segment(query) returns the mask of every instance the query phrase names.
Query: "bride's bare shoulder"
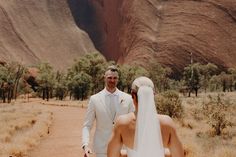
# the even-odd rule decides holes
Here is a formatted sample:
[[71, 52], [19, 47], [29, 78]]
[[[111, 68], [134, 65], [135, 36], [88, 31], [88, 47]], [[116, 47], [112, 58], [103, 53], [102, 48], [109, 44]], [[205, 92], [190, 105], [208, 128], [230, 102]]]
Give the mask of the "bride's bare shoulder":
[[164, 126], [165, 126], [169, 127], [174, 128], [174, 122], [170, 116], [166, 115], [164, 115], [158, 114], [157, 116], [159, 120], [161, 125]]
[[119, 116], [116, 121], [116, 125], [119, 126], [125, 126], [130, 124], [130, 122], [131, 124], [133, 120], [134, 122], [135, 117], [134, 113], [127, 113], [129, 114], [121, 115]]

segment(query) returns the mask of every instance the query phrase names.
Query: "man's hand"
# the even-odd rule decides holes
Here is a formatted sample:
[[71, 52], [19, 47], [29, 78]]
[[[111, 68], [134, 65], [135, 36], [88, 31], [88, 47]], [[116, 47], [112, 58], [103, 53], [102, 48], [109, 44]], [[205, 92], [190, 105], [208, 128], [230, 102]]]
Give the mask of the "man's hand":
[[87, 146], [85, 146], [87, 145], [83, 146], [84, 153], [84, 157], [89, 157], [89, 154], [93, 154], [92, 153], [91, 149]]

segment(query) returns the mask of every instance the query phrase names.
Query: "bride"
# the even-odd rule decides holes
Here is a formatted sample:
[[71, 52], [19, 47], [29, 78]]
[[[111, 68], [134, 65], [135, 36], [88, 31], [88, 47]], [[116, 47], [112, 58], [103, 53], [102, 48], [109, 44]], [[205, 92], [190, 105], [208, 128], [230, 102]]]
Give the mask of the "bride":
[[[127, 153], [128, 157], [163, 157], [167, 156], [176, 157], [184, 157], [184, 153], [182, 145], [177, 135], [174, 125], [174, 123], [170, 117], [165, 115], [160, 115], [156, 114], [156, 111], [154, 99], [154, 84], [149, 78], [145, 77], [140, 77], [135, 79], [132, 85], [132, 92], [131, 92], [134, 104], [136, 108], [135, 112], [120, 116], [117, 120], [113, 130], [113, 134], [109, 143], [107, 152], [109, 157], [120, 157], [123, 143], [127, 149]], [[171, 154], [165, 153], [165, 148], [168, 148]]]

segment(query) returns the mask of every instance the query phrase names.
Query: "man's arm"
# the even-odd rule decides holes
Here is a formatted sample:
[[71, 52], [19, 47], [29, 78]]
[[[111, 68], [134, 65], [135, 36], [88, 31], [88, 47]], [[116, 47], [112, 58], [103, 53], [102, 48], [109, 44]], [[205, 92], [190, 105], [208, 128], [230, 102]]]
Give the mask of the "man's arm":
[[116, 127], [114, 127], [112, 135], [110, 140], [108, 144], [107, 153], [107, 157], [120, 157], [121, 155], [122, 142], [121, 137], [119, 130], [119, 127], [117, 126], [117, 122], [115, 126]]
[[92, 100], [92, 96], [89, 101], [89, 102], [85, 118], [82, 131], [82, 147], [84, 150], [85, 155], [88, 157], [90, 152], [91, 153], [92, 153], [90, 148], [88, 147], [90, 138], [90, 131], [93, 126], [93, 125], [95, 118], [95, 109], [94, 104]]

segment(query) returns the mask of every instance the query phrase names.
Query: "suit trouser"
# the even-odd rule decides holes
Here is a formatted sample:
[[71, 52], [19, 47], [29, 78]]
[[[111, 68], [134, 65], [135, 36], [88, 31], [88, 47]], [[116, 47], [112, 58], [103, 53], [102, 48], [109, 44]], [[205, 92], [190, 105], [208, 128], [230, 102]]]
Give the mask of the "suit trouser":
[[96, 157], [107, 157], [107, 154], [96, 153]]

